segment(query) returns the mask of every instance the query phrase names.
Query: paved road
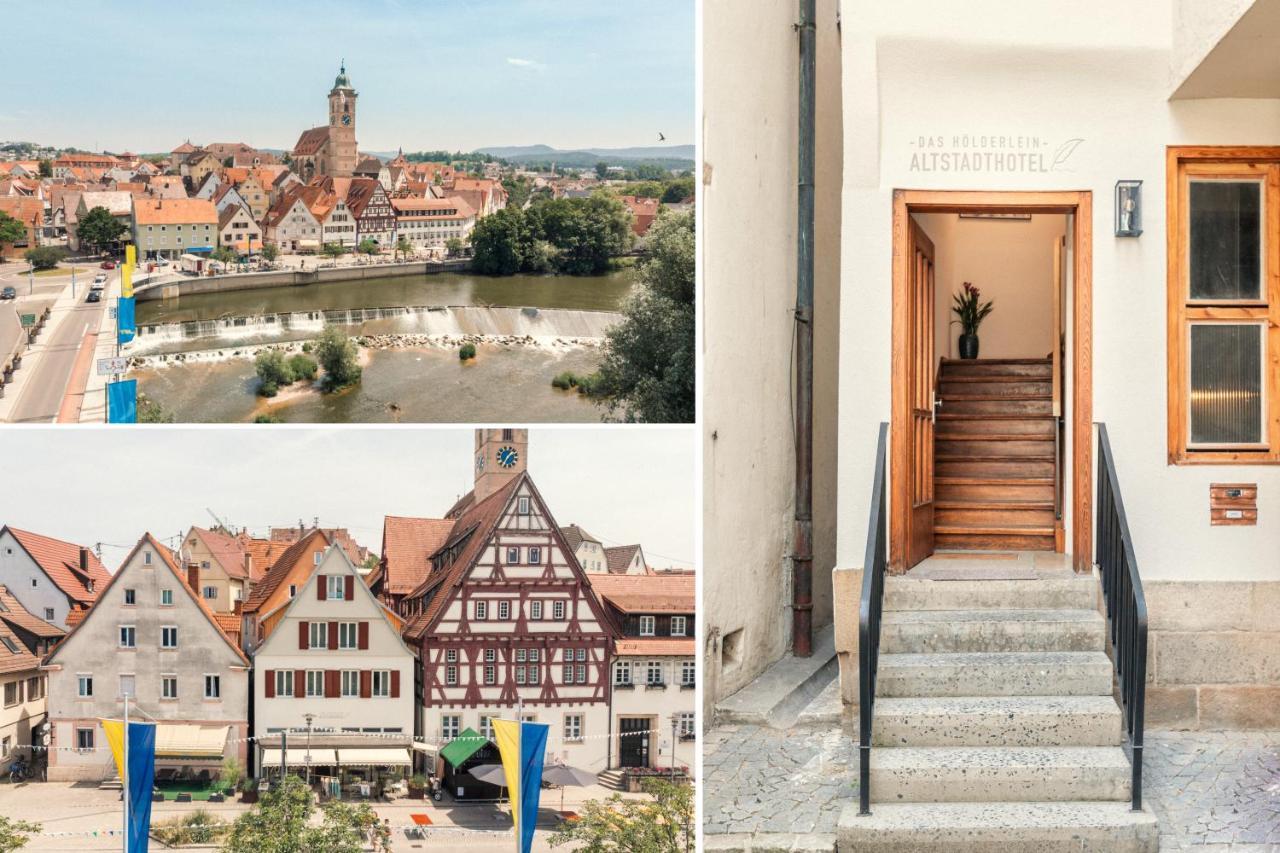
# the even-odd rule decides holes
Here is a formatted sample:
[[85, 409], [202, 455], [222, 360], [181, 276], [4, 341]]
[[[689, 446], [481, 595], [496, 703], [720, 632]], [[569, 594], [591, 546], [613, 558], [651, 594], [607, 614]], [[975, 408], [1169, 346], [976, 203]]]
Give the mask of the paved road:
[[87, 333], [98, 330], [106, 303], [85, 303], [81, 290], [88, 290], [78, 285], [76, 306], [67, 317], [63, 318], [54, 332], [42, 342], [45, 348], [26, 383], [10, 417], [11, 422], [51, 422], [58, 414], [76, 358]]

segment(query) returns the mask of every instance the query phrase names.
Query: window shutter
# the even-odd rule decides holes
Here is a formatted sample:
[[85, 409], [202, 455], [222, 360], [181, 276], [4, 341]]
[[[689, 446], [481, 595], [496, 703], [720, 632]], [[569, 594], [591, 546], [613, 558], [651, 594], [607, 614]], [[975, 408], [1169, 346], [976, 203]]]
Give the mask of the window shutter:
[[326, 670], [324, 675], [325, 685], [325, 698], [338, 698], [340, 695], [340, 673], [336, 670]]
[[371, 698], [371, 670], [361, 670], [359, 675], [360, 687], [360, 698]]
[[391, 678], [390, 693], [391, 698], [399, 698], [400, 694], [400, 670], [392, 670], [390, 676]]
[[306, 698], [306, 670], [296, 670], [294, 674], [294, 698]]
[[322, 601], [327, 600], [327, 587], [326, 576], [322, 575], [317, 575], [317, 600]]
[[354, 600], [354, 583], [355, 579], [353, 575], [348, 575], [345, 577], [344, 600], [349, 601]]
[[275, 694], [275, 672], [272, 670], [265, 670], [264, 676], [265, 678], [265, 698], [274, 698]]
[[305, 650], [309, 649], [309, 623], [305, 621], [301, 621], [299, 624], [299, 650]]
[[365, 621], [358, 622], [358, 650], [367, 650], [369, 647], [369, 623]]
[[338, 647], [338, 633], [339, 635], [338, 624], [336, 621], [327, 622], [328, 626], [328, 648], [335, 651]]

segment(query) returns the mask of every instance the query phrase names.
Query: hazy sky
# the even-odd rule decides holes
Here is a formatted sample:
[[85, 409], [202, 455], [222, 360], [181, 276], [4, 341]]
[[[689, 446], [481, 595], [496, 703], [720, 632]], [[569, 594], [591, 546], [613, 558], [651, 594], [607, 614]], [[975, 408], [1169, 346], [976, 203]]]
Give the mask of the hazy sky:
[[197, 143], [242, 141], [258, 147], [291, 148], [302, 130], [327, 122], [327, 95], [343, 57], [359, 98], [357, 140], [366, 151], [455, 149], [543, 143], [562, 148], [656, 146], [660, 130], [671, 145], [694, 141], [694, 0], [452, 0], [227, 0], [213, 4], [104, 0], [59, 0], [54, 4], [5, 2], [5, 67], [19, 73], [0, 107], [0, 138], [98, 150], [167, 152], [188, 137]]
[[[195, 526], [213, 526], [207, 507], [228, 523], [261, 535], [271, 526], [288, 526], [318, 516], [322, 526], [347, 527], [360, 543], [379, 553], [384, 515], [440, 517], [473, 484], [473, 432], [468, 429], [64, 429], [9, 429], [0, 468], [0, 522], [82, 544], [104, 543], [103, 560], [113, 572], [145, 530], [164, 540]], [[640, 542], [651, 566], [693, 566], [695, 555], [695, 432], [686, 428], [546, 428], [530, 430], [529, 469], [558, 524], [578, 523], [608, 546]]]

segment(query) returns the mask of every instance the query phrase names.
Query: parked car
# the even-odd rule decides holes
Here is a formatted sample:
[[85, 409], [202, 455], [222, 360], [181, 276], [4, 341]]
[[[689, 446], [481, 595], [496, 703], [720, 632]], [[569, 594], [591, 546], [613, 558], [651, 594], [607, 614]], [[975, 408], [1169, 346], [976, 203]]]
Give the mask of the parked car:
[[102, 298], [102, 291], [98, 289], [91, 289], [86, 298], [86, 303], [91, 303], [100, 302]]
[[107, 279], [106, 273], [100, 273], [94, 276], [94, 284], [105, 283]]
[[0, 290], [0, 299], [7, 300], [16, 299], [16, 292], [15, 288], [11, 286], [7, 286]]
[[113, 260], [108, 260], [101, 263], [100, 268], [106, 270], [112, 270], [116, 268], [116, 264]]

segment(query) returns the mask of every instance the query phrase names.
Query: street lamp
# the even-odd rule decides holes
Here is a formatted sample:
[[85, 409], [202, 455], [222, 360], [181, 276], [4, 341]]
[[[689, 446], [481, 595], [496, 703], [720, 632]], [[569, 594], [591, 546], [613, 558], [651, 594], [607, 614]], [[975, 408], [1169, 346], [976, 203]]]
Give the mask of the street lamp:
[[314, 717], [313, 713], [304, 714], [307, 725], [307, 750], [305, 756], [306, 778], [307, 785], [310, 786], [311, 782], [311, 756], [310, 752], [312, 727]]

